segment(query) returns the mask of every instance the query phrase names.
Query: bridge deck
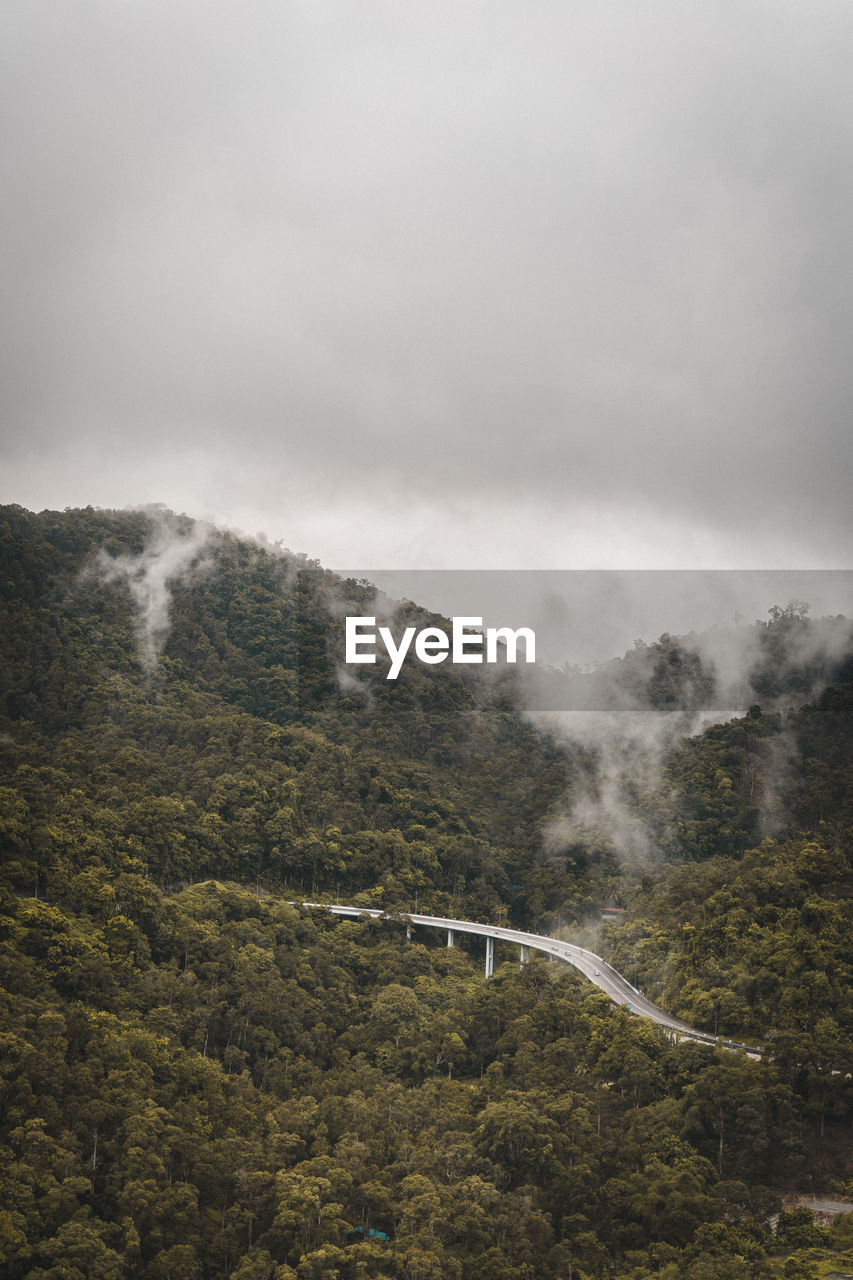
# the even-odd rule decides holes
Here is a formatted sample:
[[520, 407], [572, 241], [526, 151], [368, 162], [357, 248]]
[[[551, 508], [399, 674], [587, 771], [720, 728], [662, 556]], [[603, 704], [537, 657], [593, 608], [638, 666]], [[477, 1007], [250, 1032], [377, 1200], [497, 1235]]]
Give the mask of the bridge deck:
[[[448, 931], [448, 945], [452, 944], [451, 933], [470, 933], [493, 941], [499, 940], [540, 951], [572, 965], [590, 981], [606, 993], [614, 1004], [627, 1007], [632, 1014], [647, 1018], [679, 1035], [712, 1045], [718, 1043], [719, 1038], [695, 1028], [669, 1014], [649, 1000], [618, 971], [601, 957], [586, 949], [550, 936], [477, 922], [413, 913], [401, 913], [401, 918], [412, 925], [436, 928]], [[319, 907], [338, 915], [353, 918], [364, 916], [379, 918], [386, 914], [384, 910], [344, 905], [306, 902], [300, 905], [308, 907]], [[743, 1049], [754, 1055], [762, 1055], [763, 1049], [722, 1038], [721, 1043], [730, 1049]], [[489, 957], [494, 955], [487, 945], [487, 977], [490, 971]]]

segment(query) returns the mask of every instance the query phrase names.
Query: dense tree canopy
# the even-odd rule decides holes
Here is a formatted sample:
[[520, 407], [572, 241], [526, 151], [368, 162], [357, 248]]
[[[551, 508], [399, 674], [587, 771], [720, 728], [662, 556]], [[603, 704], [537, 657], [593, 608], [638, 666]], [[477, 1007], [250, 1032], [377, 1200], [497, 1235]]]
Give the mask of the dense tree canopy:
[[[812, 1275], [814, 1251], [850, 1248], [795, 1211], [768, 1225], [788, 1191], [844, 1190], [851, 1158], [850, 861], [850, 670], [838, 663], [824, 692], [796, 710], [797, 666], [780, 661], [780, 645], [809, 626], [803, 611], [781, 609], [761, 631], [776, 682], [748, 714], [676, 744], [652, 789], [628, 766], [619, 780], [623, 801], [655, 836], [656, 860], [628, 863], [607, 835], [590, 830], [553, 858], [546, 832], [575, 789], [595, 781], [595, 751], [564, 748], [532, 726], [513, 678], [410, 665], [391, 683], [380, 668], [355, 685], [340, 668], [341, 611], [372, 600], [368, 583], [342, 582], [315, 564], [217, 532], [195, 545], [190, 522], [166, 513], [29, 513], [9, 507], [0, 512], [2, 721], [0, 728], [0, 1267], [11, 1280], [172, 1280], [227, 1276], [248, 1280], [374, 1280], [712, 1279]], [[578, 921], [608, 901], [626, 905], [625, 917], [598, 940], [628, 976], [698, 1026], [764, 1039], [771, 1051], [762, 1060], [667, 1038], [564, 968], [504, 951], [489, 983], [476, 952], [417, 931], [409, 942], [399, 912], [413, 907], [548, 927], [556, 911]], [[628, 664], [654, 704], [700, 705], [714, 679], [680, 642], [665, 637]], [[294, 903], [338, 895], [387, 910], [379, 921], [342, 921]], [[424, 611], [405, 603], [400, 617], [423, 623]]]

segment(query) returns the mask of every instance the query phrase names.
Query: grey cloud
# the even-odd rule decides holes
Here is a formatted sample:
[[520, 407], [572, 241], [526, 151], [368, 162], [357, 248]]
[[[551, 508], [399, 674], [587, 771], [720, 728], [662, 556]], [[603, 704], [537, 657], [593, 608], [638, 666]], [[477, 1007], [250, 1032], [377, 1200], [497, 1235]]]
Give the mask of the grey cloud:
[[[449, 563], [490, 544], [470, 526], [491, 523], [495, 562], [540, 555], [623, 558], [632, 542], [642, 563], [667, 563], [674, 542], [686, 559], [849, 563], [851, 262], [847, 249], [853, 97], [844, 53], [853, 35], [853, 11], [833, 3], [620, 4], [499, 1], [489, 6], [382, 4], [128, 3], [4, 6], [4, 146], [6, 297], [3, 429], [7, 497], [33, 505], [155, 500], [266, 530], [305, 552], [335, 558], [357, 524], [365, 559], [375, 541], [398, 559], [436, 553]], [[533, 511], [539, 537], [511, 536]], [[596, 545], [594, 512], [617, 531]], [[150, 463], [133, 475], [142, 439]], [[65, 501], [47, 496], [64, 481]]]

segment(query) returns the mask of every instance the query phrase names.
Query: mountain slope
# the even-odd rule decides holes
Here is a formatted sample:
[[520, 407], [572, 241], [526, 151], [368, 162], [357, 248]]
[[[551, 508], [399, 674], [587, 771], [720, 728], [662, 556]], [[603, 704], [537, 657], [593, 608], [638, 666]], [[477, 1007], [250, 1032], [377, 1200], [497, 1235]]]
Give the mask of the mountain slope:
[[[3, 722], [0, 726], [0, 1263], [11, 1280], [311, 1280], [566, 1280], [700, 1280], [796, 1274], [802, 1248], [832, 1243], [802, 1217], [782, 1214], [775, 1236], [766, 1225], [782, 1191], [810, 1186], [839, 1192], [850, 1175], [849, 991], [841, 980], [848, 957], [849, 684], [843, 680], [791, 717], [759, 711], [674, 745], [653, 795], [623, 779], [642, 822], [657, 827], [667, 859], [635, 869], [603, 835], [575, 832], [570, 856], [555, 846], [554, 823], [581, 788], [603, 784], [597, 750], [561, 747], [531, 726], [513, 679], [410, 665], [391, 683], [380, 666], [354, 685], [340, 667], [343, 614], [375, 607], [368, 584], [341, 581], [312, 563], [161, 512], [30, 513], [7, 507], [0, 518]], [[706, 1024], [777, 1026], [774, 1059], [758, 1062], [695, 1044], [673, 1044], [558, 965], [504, 963], [486, 984], [480, 958], [425, 937], [407, 946], [395, 907], [494, 917], [506, 905], [533, 927], [564, 907], [582, 910], [621, 892], [629, 910], [610, 944], [627, 971]], [[386, 906], [390, 917], [367, 927], [288, 905], [309, 892]], [[772, 793], [784, 829], [751, 849], [758, 798]], [[794, 744], [774, 777], [780, 736]], [[397, 621], [428, 616], [406, 603]]]

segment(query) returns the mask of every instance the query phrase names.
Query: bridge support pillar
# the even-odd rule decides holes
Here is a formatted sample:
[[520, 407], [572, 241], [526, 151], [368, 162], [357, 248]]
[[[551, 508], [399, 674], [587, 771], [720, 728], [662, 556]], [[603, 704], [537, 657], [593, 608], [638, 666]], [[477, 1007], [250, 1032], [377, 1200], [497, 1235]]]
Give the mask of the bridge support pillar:
[[412, 926], [410, 921], [406, 926], [406, 933], [407, 941], [411, 941], [412, 937]]
[[529, 962], [530, 956], [530, 949], [528, 945], [520, 944], [520, 965], [523, 966]]
[[454, 939], [455, 935], [454, 930], [448, 928], [447, 935], [447, 947], [451, 949], [454, 945]]
[[492, 977], [494, 970], [494, 939], [491, 937], [486, 937], [485, 972], [486, 978]]

